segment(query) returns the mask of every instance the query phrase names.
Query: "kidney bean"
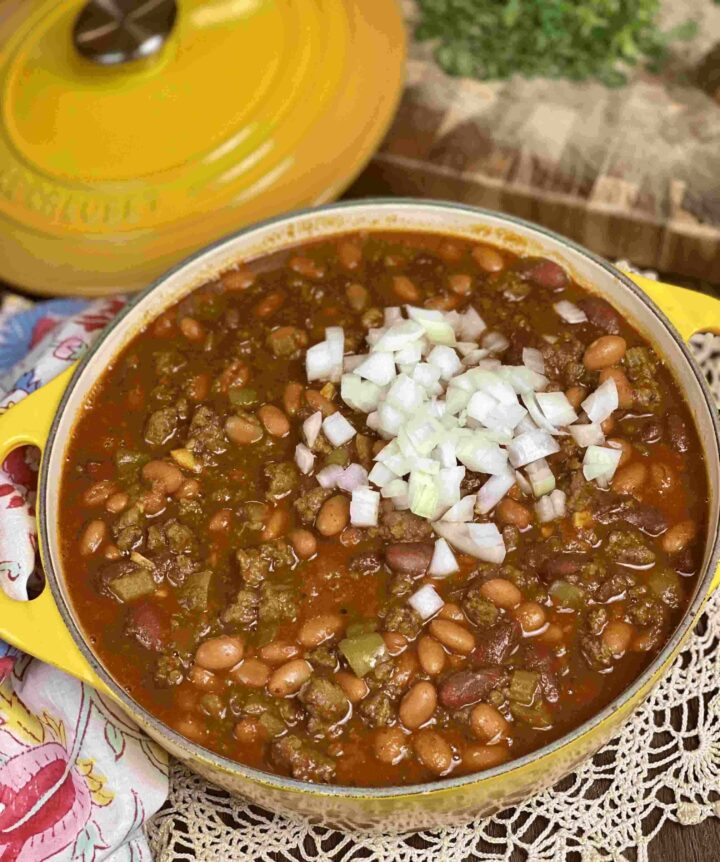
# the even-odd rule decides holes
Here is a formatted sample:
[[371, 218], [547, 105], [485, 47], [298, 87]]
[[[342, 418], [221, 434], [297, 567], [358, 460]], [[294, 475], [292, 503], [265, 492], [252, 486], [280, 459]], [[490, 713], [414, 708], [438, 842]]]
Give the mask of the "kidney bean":
[[115, 484], [109, 480], [100, 480], [89, 487], [83, 494], [83, 503], [87, 506], [98, 506], [102, 504], [115, 492]]
[[431, 676], [436, 676], [442, 672], [446, 664], [447, 657], [442, 645], [429, 636], [424, 636], [420, 638], [417, 647], [418, 657], [420, 665], [424, 672]]
[[188, 676], [188, 680], [197, 688], [203, 691], [217, 693], [221, 691], [223, 686], [222, 680], [211, 671], [196, 664], [190, 669]]
[[79, 547], [81, 555], [86, 556], [94, 554], [104, 541], [107, 535], [107, 526], [103, 520], [96, 519], [89, 522], [82, 533], [80, 538]]
[[495, 706], [485, 703], [480, 703], [473, 708], [470, 714], [470, 726], [475, 736], [481, 741], [487, 743], [493, 743], [509, 734], [510, 726], [508, 722]]
[[649, 444], [656, 443], [662, 439], [663, 429], [661, 423], [656, 419], [650, 419], [641, 423], [636, 435], [640, 441]]
[[623, 438], [608, 438], [606, 441], [606, 445], [611, 448], [620, 449], [621, 453], [620, 459], [618, 463], [618, 468], [625, 466], [631, 459], [635, 451], [635, 450], [631, 442]]
[[258, 411], [258, 416], [263, 424], [268, 433], [272, 436], [281, 438], [287, 436], [290, 431], [290, 423], [286, 415], [277, 407], [271, 404], [264, 404]]
[[619, 408], [624, 410], [628, 410], [632, 408], [634, 401], [634, 390], [626, 375], [622, 369], [615, 367], [605, 368], [600, 372], [599, 378], [600, 384], [609, 379], [613, 379], [616, 385]]
[[166, 645], [170, 629], [169, 622], [163, 612], [155, 603], [143, 602], [129, 609], [126, 631], [138, 641], [145, 648], [159, 653]]
[[408, 646], [408, 640], [405, 636], [398, 632], [393, 631], [389, 631], [382, 634], [388, 652], [393, 656], [398, 655]]
[[474, 260], [477, 265], [486, 272], [491, 273], [501, 272], [505, 267], [505, 261], [501, 254], [495, 249], [489, 246], [479, 245], [472, 249], [471, 253]]
[[520, 276], [542, 287], [555, 291], [561, 290], [568, 284], [569, 280], [566, 272], [560, 265], [546, 258], [530, 258], [517, 262], [516, 270]]
[[438, 732], [431, 730], [424, 730], [413, 737], [413, 746], [418, 760], [429, 770], [437, 775], [444, 775], [451, 769], [453, 761], [452, 749], [445, 739]]
[[432, 558], [434, 547], [433, 543], [423, 542], [406, 542], [389, 545], [385, 550], [385, 562], [393, 572], [418, 576], [426, 572]]
[[336, 681], [343, 691], [350, 703], [355, 704], [359, 702], [365, 698], [369, 692], [369, 688], [366, 682], [362, 679], [347, 671], [339, 671], [335, 673]]
[[410, 730], [418, 729], [431, 718], [437, 705], [437, 693], [433, 684], [426, 681], [421, 681], [414, 684], [401, 700], [399, 708], [399, 716], [404, 726]]
[[544, 608], [536, 602], [524, 602], [514, 610], [514, 614], [520, 625], [524, 633], [531, 634], [540, 630], [546, 623], [546, 614]]
[[635, 630], [633, 626], [628, 623], [621, 620], [612, 620], [607, 625], [603, 631], [601, 637], [603, 645], [609, 650], [613, 657], [617, 659], [621, 658], [630, 647], [635, 635]]
[[421, 293], [413, 282], [406, 276], [399, 275], [393, 277], [393, 291], [398, 298], [404, 302], [417, 302], [421, 297]]
[[498, 503], [495, 512], [497, 521], [502, 525], [507, 525], [514, 526], [521, 530], [523, 530], [530, 526], [533, 517], [531, 511], [525, 506], [507, 496]]
[[259, 658], [271, 665], [278, 665], [283, 664], [299, 656], [300, 654], [300, 648], [295, 644], [282, 641], [275, 641], [261, 647], [259, 651]]
[[318, 514], [316, 521], [316, 529], [324, 536], [329, 537], [339, 534], [349, 522], [349, 502], [348, 498], [342, 495], [335, 495], [324, 502]]
[[402, 761], [409, 754], [410, 748], [408, 740], [400, 727], [394, 726], [381, 728], [377, 730], [373, 739], [373, 749], [376, 758], [382, 762], [389, 765], [395, 765]]
[[270, 674], [270, 669], [267, 664], [255, 658], [247, 658], [239, 665], [230, 671], [230, 676], [236, 681], [245, 685], [256, 688], [261, 688], [265, 686]]
[[235, 416], [231, 416], [226, 421], [224, 426], [227, 437], [234, 443], [238, 445], [250, 445], [260, 440], [263, 435], [262, 427], [259, 423], [251, 419], [245, 417]]
[[641, 489], [646, 484], [648, 476], [648, 468], [645, 462], [637, 460], [618, 468], [611, 483], [611, 487], [613, 491], [619, 494], [630, 495], [635, 495], [639, 493]]
[[621, 318], [612, 306], [606, 300], [596, 297], [587, 297], [579, 300], [577, 304], [585, 313], [589, 321], [592, 325], [608, 334], [616, 335], [620, 332], [621, 326]]
[[297, 693], [312, 675], [313, 669], [309, 663], [303, 659], [295, 659], [277, 668], [270, 676], [267, 685], [269, 693], [276, 697], [284, 697]]
[[476, 772], [492, 768], [506, 762], [509, 758], [509, 752], [506, 746], [502, 744], [495, 744], [491, 745], [471, 745], [464, 749], [462, 756], [462, 764], [465, 770], [469, 772]]
[[588, 554], [576, 552], [574, 553], [566, 553], [551, 557], [543, 561], [541, 567], [541, 571], [544, 577], [548, 580], [562, 579], [579, 572], [582, 568], [590, 559]]
[[669, 554], [675, 554], [684, 550], [696, 536], [697, 532], [697, 527], [694, 521], [690, 520], [684, 520], [670, 527], [661, 540], [662, 549]]
[[478, 643], [471, 655], [471, 661], [475, 666], [492, 665], [500, 665], [511, 655], [518, 645], [522, 636], [522, 631], [518, 622], [513, 619], [502, 619], [490, 628], [479, 631], [477, 637]]
[[687, 427], [683, 419], [676, 414], [671, 413], [666, 416], [666, 423], [668, 430], [669, 439], [672, 447], [676, 452], [684, 453], [688, 450], [690, 443], [690, 439]]
[[298, 636], [298, 640], [301, 645], [306, 648], [311, 648], [316, 647], [325, 642], [339, 636], [343, 630], [344, 626], [343, 620], [340, 614], [328, 613], [313, 617], [306, 621], [301, 627]]
[[317, 541], [313, 533], [305, 529], [300, 528], [292, 531], [289, 535], [290, 541], [296, 554], [299, 558], [304, 560], [313, 557], [317, 551]]
[[475, 640], [473, 634], [461, 625], [453, 621], [440, 619], [435, 619], [430, 624], [430, 632], [436, 640], [437, 640], [450, 651], [462, 655], [466, 655], [472, 651], [475, 645]]
[[664, 532], [668, 526], [667, 519], [663, 512], [656, 507], [648, 505], [638, 505], [638, 506], [628, 509], [624, 516], [624, 520], [628, 523], [637, 527], [649, 535], [656, 536]]
[[507, 671], [500, 667], [489, 667], [476, 670], [461, 670], [447, 677], [440, 685], [438, 695], [441, 705], [447, 708], [456, 709], [484, 700], [492, 690], [502, 685], [507, 679]]
[[483, 583], [480, 588], [481, 595], [499, 608], [506, 609], [510, 609], [520, 604], [523, 598], [521, 591], [512, 582], [502, 578], [492, 578]]
[[302, 404], [303, 386], [297, 382], [290, 382], [286, 384], [283, 394], [283, 405], [286, 413], [292, 416], [296, 415], [301, 408]]
[[613, 335], [605, 335], [595, 340], [587, 347], [583, 356], [583, 363], [589, 371], [597, 371], [618, 364], [624, 356], [626, 351], [626, 343], [624, 337]]
[[222, 670], [231, 668], [242, 659], [244, 651], [244, 644], [241, 638], [229, 636], [217, 636], [204, 641], [197, 649], [195, 655], [195, 663], [209, 670]]

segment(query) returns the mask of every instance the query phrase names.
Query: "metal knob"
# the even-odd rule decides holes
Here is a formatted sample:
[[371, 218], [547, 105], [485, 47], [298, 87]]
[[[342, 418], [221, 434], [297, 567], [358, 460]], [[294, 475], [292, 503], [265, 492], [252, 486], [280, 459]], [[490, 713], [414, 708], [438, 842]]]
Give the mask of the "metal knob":
[[158, 52], [172, 31], [177, 13], [176, 0], [90, 0], [79, 13], [73, 29], [73, 37], [76, 48], [86, 58], [101, 65], [114, 65], [148, 57]]

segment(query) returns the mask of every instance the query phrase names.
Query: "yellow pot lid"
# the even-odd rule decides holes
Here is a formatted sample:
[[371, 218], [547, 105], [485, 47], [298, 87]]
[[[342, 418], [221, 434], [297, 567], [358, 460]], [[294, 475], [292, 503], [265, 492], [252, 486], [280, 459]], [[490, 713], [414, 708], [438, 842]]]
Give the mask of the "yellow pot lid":
[[84, 57], [73, 44], [73, 28], [85, 3], [80, 0], [7, 0], [0, 8], [0, 278], [42, 293], [102, 293], [140, 288], [186, 254], [246, 224], [285, 211], [334, 199], [370, 158], [391, 120], [402, 87], [404, 52], [403, 20], [395, 0], [180, 0], [172, 30], [160, 52], [150, 57], [107, 67]]

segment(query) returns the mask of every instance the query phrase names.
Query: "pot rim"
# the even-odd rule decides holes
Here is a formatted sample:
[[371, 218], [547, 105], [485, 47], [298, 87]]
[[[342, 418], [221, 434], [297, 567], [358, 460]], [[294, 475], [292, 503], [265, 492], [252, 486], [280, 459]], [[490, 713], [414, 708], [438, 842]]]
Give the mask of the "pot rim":
[[[47, 582], [60, 613], [77, 646], [96, 674], [132, 716], [142, 716], [142, 724], [150, 726], [159, 738], [169, 738], [175, 747], [221, 771], [279, 790], [309, 793], [330, 798], [398, 798], [446, 792], [487, 781], [523, 768], [548, 756], [555, 756], [564, 748], [594, 730], [635, 697], [657, 676], [685, 639], [703, 608], [712, 578], [720, 560], [720, 524], [716, 526], [706, 570], [697, 582], [696, 593], [677, 626], [661, 651], [633, 682], [600, 711], [572, 730], [549, 743], [521, 757], [482, 772], [413, 785], [381, 787], [354, 787], [342, 785], [320, 785], [259, 770], [223, 756], [182, 736], [156, 717], [132, 697], [117, 683], [91, 649], [59, 586], [62, 569], [53, 558], [48, 539], [49, 528], [44, 500], [49, 489], [48, 463], [61, 418], [75, 386], [87, 366], [101, 350], [109, 335], [122, 325], [135, 306], [172, 276], [179, 273], [196, 260], [260, 229], [291, 222], [303, 216], [341, 214], [345, 211], [370, 206], [380, 210], [408, 206], [427, 210], [464, 212], [480, 219], [487, 217], [526, 229], [555, 241], [571, 252], [597, 265], [636, 296], [654, 317], [653, 324], [662, 326], [679, 348], [699, 384], [715, 435], [716, 455], [720, 449], [720, 418], [708, 386], [686, 343], [660, 308], [629, 278], [608, 261], [571, 240], [530, 221], [495, 211], [450, 201], [381, 197], [362, 199], [306, 208], [266, 219], [227, 235], [188, 256], [135, 295], [104, 330], [78, 364], [58, 404], [45, 446], [38, 489], [38, 529], [45, 565]], [[333, 225], [333, 229], [315, 237], [307, 236], [303, 240], [343, 234], [342, 225]]]

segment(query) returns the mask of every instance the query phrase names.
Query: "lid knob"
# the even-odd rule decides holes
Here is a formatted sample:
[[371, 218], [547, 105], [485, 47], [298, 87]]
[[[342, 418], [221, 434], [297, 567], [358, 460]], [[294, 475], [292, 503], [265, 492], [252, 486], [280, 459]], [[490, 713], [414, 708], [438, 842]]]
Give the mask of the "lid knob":
[[91, 0], [81, 10], [75, 22], [73, 36], [75, 47], [86, 58], [101, 65], [114, 65], [148, 57], [159, 51], [171, 32], [175, 22], [177, 11], [176, 0]]

